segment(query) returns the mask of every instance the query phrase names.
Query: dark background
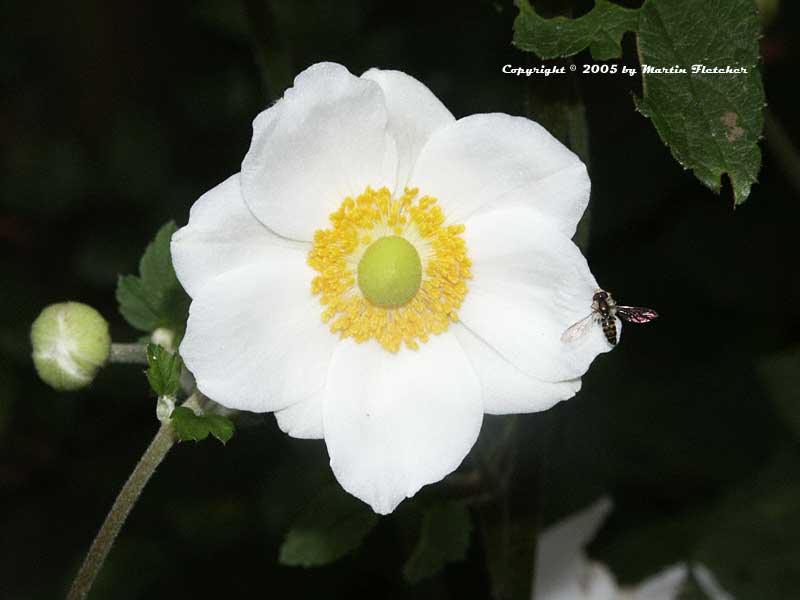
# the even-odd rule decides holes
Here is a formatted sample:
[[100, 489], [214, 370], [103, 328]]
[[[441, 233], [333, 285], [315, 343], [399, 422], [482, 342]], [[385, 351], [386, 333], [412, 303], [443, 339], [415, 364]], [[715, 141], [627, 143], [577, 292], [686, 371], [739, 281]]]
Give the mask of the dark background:
[[[114, 295], [117, 274], [135, 272], [142, 249], [163, 222], [186, 223], [189, 207], [200, 194], [236, 171], [249, 145], [252, 118], [280, 94], [295, 73], [320, 60], [338, 61], [357, 74], [373, 66], [402, 69], [426, 83], [458, 117], [477, 112], [524, 113], [527, 86], [551, 83], [501, 74], [503, 64], [524, 65], [527, 57], [510, 45], [514, 9], [509, 2], [289, 2], [162, 2], [78, 0], [71, 2], [2, 2], [0, 26], [0, 173], [0, 598], [62, 597], [94, 533], [124, 480], [156, 429], [153, 401], [139, 367], [108, 366], [88, 391], [56, 394], [37, 379], [30, 358], [28, 327], [45, 304], [70, 299], [92, 304], [110, 320], [114, 341], [133, 341], [138, 335], [118, 315]], [[597, 279], [623, 303], [651, 305], [663, 315], [654, 325], [627, 328], [621, 346], [596, 360], [578, 397], [543, 414], [521, 416], [522, 459], [543, 468], [543, 476], [528, 492], [546, 524], [608, 492], [616, 500], [613, 516], [590, 549], [626, 583], [633, 583], [676, 561], [703, 560], [740, 599], [800, 597], [800, 336], [797, 234], [800, 211], [797, 174], [764, 143], [764, 168], [748, 202], [734, 211], [729, 191], [716, 197], [676, 163], [648, 120], [634, 111], [632, 94], [641, 92], [639, 77], [586, 75], [578, 80], [589, 119], [593, 190], [589, 260]], [[132, 514], [95, 588], [94, 598], [250, 596], [311, 598], [366, 593], [378, 597], [485, 598], [490, 592], [478, 529], [466, 561], [415, 587], [404, 583], [400, 570], [414, 543], [401, 518], [384, 518], [359, 550], [333, 566], [312, 570], [278, 566], [278, 547], [293, 518], [329, 478], [323, 442], [291, 440], [268, 415], [247, 420], [226, 448], [212, 441], [180, 444], [165, 461]], [[800, 143], [797, 82], [797, 3], [787, 2], [762, 41], [766, 95], [779, 130]], [[634, 40], [626, 35], [623, 64], [635, 66]], [[592, 60], [585, 51], [574, 59], [579, 65]], [[490, 432], [502, 419], [487, 419]]]

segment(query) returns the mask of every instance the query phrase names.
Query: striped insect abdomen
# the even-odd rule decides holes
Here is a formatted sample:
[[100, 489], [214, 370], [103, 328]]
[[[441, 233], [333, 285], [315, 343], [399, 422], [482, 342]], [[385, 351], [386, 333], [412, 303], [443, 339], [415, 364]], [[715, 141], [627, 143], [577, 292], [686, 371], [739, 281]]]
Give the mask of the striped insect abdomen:
[[608, 342], [612, 345], [616, 345], [617, 341], [617, 333], [616, 322], [613, 316], [607, 316], [602, 321], [602, 328], [606, 338]]

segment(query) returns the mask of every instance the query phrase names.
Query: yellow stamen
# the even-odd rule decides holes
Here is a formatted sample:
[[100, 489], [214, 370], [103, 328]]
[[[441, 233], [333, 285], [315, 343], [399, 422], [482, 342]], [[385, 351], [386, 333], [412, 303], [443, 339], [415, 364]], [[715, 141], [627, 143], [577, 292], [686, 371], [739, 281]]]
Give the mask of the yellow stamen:
[[[417, 200], [418, 189], [406, 189], [401, 199], [393, 199], [387, 187], [376, 190], [369, 187], [355, 199], [345, 198], [338, 210], [330, 215], [332, 228], [315, 232], [312, 248], [307, 262], [318, 274], [311, 282], [312, 293], [320, 295], [323, 322], [330, 323], [330, 330], [344, 338], [350, 337], [360, 343], [374, 338], [387, 350], [397, 352], [403, 343], [410, 349], [419, 349], [419, 342], [426, 343], [430, 335], [445, 332], [450, 323], [458, 321], [457, 312], [468, 290], [466, 280], [472, 278], [466, 244], [461, 235], [464, 231], [464, 225], [444, 225], [445, 218], [435, 198], [423, 196]], [[422, 279], [416, 294], [402, 305], [386, 307], [373, 304], [364, 297], [357, 283], [358, 264], [371, 243], [386, 236], [401, 236], [416, 248], [422, 265]]]

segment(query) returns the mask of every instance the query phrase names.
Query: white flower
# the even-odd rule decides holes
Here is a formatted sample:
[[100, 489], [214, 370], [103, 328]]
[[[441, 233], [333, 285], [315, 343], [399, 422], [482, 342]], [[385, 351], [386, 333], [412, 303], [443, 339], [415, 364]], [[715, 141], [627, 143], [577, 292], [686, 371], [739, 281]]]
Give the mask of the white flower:
[[733, 595], [727, 592], [719, 583], [711, 571], [704, 565], [700, 563], [695, 563], [692, 568], [692, 573], [695, 580], [701, 589], [709, 600], [735, 600]]
[[590, 560], [583, 549], [594, 537], [600, 526], [611, 509], [611, 503], [607, 498], [602, 498], [587, 508], [554, 525], [542, 533], [538, 541], [533, 596], [534, 600], [675, 600], [688, 579], [687, 567], [681, 564], [666, 568], [637, 586], [630, 588], [623, 588], [618, 585], [613, 575], [606, 566]]
[[400, 501], [456, 469], [477, 438], [483, 415], [541, 411], [575, 394], [585, 371], [597, 354], [610, 349], [599, 326], [579, 341], [565, 345], [559, 337], [569, 325], [589, 314], [596, 281], [571, 238], [588, 202], [590, 183], [583, 163], [534, 121], [502, 114], [480, 114], [457, 120], [424, 85], [402, 72], [371, 70], [358, 78], [339, 65], [323, 62], [303, 71], [281, 100], [255, 118], [252, 144], [238, 173], [201, 197], [193, 206], [188, 225], [173, 235], [172, 250], [176, 271], [192, 300], [187, 332], [179, 350], [202, 391], [226, 407], [259, 412], [274, 411], [280, 428], [296, 438], [325, 438], [334, 474], [345, 489], [370, 504], [377, 513], [390, 513]]

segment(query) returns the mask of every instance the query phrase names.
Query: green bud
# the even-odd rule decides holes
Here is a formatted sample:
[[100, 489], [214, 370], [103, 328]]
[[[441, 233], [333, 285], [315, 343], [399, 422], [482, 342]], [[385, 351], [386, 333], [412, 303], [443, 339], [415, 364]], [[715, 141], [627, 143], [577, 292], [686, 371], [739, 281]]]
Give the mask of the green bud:
[[38, 373], [42, 380], [57, 390], [70, 391], [85, 387], [91, 383], [100, 367], [107, 361], [110, 351], [111, 342], [107, 322], [95, 309], [85, 304], [74, 302], [66, 302], [48, 306], [40, 314], [34, 322], [31, 329], [31, 340], [33, 348], [33, 360]]

